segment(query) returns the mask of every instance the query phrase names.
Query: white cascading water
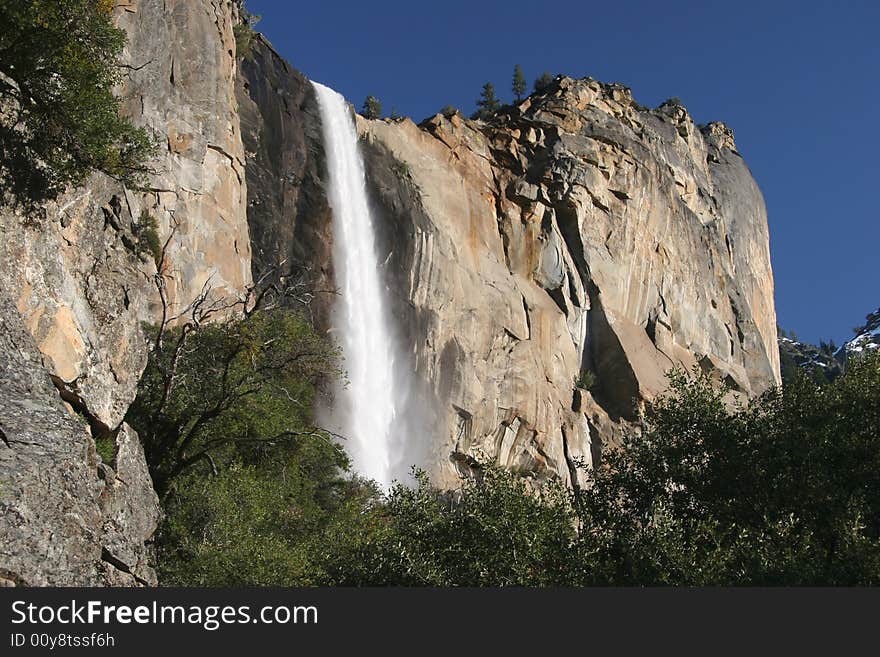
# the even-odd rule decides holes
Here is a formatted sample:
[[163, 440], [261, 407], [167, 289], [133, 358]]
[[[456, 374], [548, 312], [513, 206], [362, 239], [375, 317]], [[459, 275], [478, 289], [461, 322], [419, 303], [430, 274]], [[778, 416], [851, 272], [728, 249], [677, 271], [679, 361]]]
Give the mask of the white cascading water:
[[369, 209], [363, 161], [358, 146], [356, 127], [348, 105], [343, 96], [329, 88], [313, 82], [321, 112], [323, 137], [329, 177], [329, 201], [333, 215], [333, 258], [336, 281], [340, 294], [333, 311], [333, 327], [342, 347], [349, 384], [339, 391], [334, 417], [356, 469], [362, 475], [373, 479], [387, 489], [395, 478], [393, 452], [395, 411], [394, 349], [376, 246], [374, 219]]

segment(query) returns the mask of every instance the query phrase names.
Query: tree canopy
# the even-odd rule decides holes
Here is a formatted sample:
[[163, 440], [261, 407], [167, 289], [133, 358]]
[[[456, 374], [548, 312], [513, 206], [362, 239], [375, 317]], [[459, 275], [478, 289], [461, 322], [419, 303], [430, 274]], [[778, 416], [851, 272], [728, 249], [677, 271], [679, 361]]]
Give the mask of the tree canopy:
[[880, 356], [874, 355], [854, 365], [842, 378], [822, 387], [803, 376], [783, 391], [773, 390], [746, 406], [731, 404], [726, 390], [717, 388], [705, 375], [690, 378], [680, 372], [672, 374], [672, 392], [649, 411], [641, 434], [608, 452], [599, 468], [587, 472], [587, 486], [570, 491], [553, 482], [541, 484], [490, 467], [453, 494], [433, 490], [424, 479], [418, 489], [395, 488], [384, 505], [372, 507], [362, 529], [336, 537], [323, 565], [326, 583], [430, 585], [847, 585], [880, 583]]
[[316, 334], [310, 323], [292, 310], [278, 308], [227, 321], [208, 321], [204, 318], [167, 328], [153, 350], [127, 419], [140, 435], [155, 486], [160, 495], [166, 494], [175, 479], [199, 463], [217, 469], [217, 463], [256, 455], [276, 445], [310, 439], [325, 441], [330, 439], [312, 425], [312, 405], [317, 384], [322, 376], [335, 374], [335, 349]]
[[153, 145], [149, 135], [120, 114], [120, 103], [113, 90], [123, 77], [119, 59], [126, 40], [125, 33], [114, 26], [110, 16], [115, 3], [108, 0], [0, 0], [0, 174], [0, 183], [18, 202], [38, 201], [53, 197], [67, 185], [81, 183], [92, 171], [101, 171], [126, 183], [137, 183], [146, 170], [145, 163]]
[[553, 81], [555, 79], [551, 73], [545, 71], [533, 82], [533, 87], [536, 92], [540, 92], [547, 88]]

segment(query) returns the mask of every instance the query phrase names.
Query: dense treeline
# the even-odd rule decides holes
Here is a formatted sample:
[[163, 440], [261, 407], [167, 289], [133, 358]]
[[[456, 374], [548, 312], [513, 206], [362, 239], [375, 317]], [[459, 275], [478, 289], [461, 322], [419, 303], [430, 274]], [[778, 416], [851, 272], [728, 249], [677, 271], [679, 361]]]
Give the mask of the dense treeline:
[[[160, 412], [162, 431], [171, 436], [175, 427], [192, 428], [234, 379], [254, 391], [206, 424], [199, 439], [177, 456], [206, 452], [176, 474], [164, 493], [166, 516], [158, 541], [162, 582], [180, 585], [531, 585], [876, 584], [880, 575], [880, 357], [875, 354], [853, 364], [845, 376], [826, 386], [800, 376], [783, 390], [772, 390], [748, 405], [731, 403], [731, 395], [702, 376], [671, 373], [671, 391], [647, 412], [640, 435], [607, 454], [597, 471], [586, 471], [587, 485], [573, 491], [552, 480], [541, 484], [489, 465], [455, 491], [436, 491], [422, 474], [416, 487], [397, 486], [383, 497], [372, 484], [354, 477], [340, 443], [313, 425], [310, 408], [320, 381], [336, 376], [336, 350], [315, 334], [305, 316], [277, 309], [269, 318], [256, 315], [191, 334], [186, 371], [169, 412]], [[131, 421], [145, 436], [164, 380], [160, 373], [170, 354], [153, 353]], [[272, 366], [304, 352], [312, 355], [279, 379], [265, 376], [262, 345], [272, 344]], [[151, 452], [162, 447], [147, 441], [148, 455], [159, 479], [170, 466]], [[228, 373], [224, 365], [232, 354], [245, 354]]]

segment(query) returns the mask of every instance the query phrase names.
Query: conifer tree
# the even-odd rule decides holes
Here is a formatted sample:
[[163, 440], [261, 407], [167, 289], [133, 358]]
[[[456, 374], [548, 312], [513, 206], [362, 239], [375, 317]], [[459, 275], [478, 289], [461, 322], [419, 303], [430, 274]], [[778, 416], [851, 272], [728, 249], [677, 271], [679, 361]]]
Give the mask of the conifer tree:
[[365, 100], [361, 112], [364, 117], [368, 119], [377, 119], [381, 118], [382, 112], [382, 107], [380, 102], [376, 97], [369, 95]]
[[551, 73], [545, 71], [542, 75], [535, 80], [533, 86], [535, 91], [539, 92], [544, 90], [552, 83], [554, 78]]
[[500, 108], [501, 104], [495, 94], [494, 86], [491, 82], [487, 82], [483, 87], [481, 94], [476, 102], [478, 110], [473, 117], [485, 120], [489, 118]]
[[512, 91], [518, 103], [521, 100], [527, 89], [527, 85], [525, 77], [519, 64], [515, 64], [512, 85]]

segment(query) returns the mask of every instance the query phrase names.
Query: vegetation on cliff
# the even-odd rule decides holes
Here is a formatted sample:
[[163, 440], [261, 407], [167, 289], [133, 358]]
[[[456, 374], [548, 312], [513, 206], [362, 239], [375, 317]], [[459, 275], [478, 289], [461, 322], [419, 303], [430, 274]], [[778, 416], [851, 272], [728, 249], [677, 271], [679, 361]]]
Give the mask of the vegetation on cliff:
[[183, 316], [154, 329], [155, 342], [135, 400], [126, 419], [140, 434], [153, 483], [162, 500], [167, 516], [158, 534], [159, 569], [165, 583], [185, 585], [276, 584], [309, 583], [310, 573], [305, 545], [329, 520], [343, 514], [372, 487], [349, 476], [349, 461], [340, 444], [314, 425], [311, 409], [321, 379], [338, 375], [335, 348], [316, 333], [304, 310], [294, 310], [279, 303], [264, 304], [265, 296], [231, 307], [243, 312], [222, 321], [231, 306], [204, 298]]
[[253, 50], [258, 34], [254, 27], [261, 21], [261, 16], [251, 13], [242, 5], [239, 15], [239, 22], [233, 26], [233, 33], [236, 44], [236, 53], [237, 57], [250, 60], [253, 55]]
[[368, 94], [362, 106], [361, 113], [366, 119], [380, 119], [382, 116], [382, 106], [379, 100], [374, 96]]
[[120, 59], [126, 39], [125, 32], [115, 27], [111, 19], [114, 3], [106, 0], [0, 0], [0, 169], [0, 185], [19, 202], [39, 201], [54, 196], [66, 186], [80, 184], [92, 171], [101, 171], [126, 183], [137, 183], [146, 171], [145, 162], [153, 147], [148, 133], [120, 114], [120, 101], [114, 94], [114, 87], [121, 82], [124, 71]]
[[385, 505], [374, 506], [370, 513], [379, 517], [359, 532], [350, 532], [351, 543], [334, 536], [333, 549], [323, 564], [329, 584], [470, 585], [847, 585], [880, 583], [880, 358], [873, 356], [857, 363], [844, 377], [823, 388], [802, 376], [783, 392], [775, 389], [746, 407], [729, 408], [725, 394], [704, 377], [689, 379], [682, 373], [672, 374], [672, 394], [659, 401], [646, 417], [644, 434], [610, 453], [581, 490], [567, 491], [550, 482], [531, 495], [517, 476], [491, 469], [453, 495], [432, 490], [424, 481], [416, 491], [395, 488]]
[[[166, 497], [166, 520], [159, 535], [160, 572], [165, 584], [200, 585], [261, 584], [312, 585], [716, 585], [878, 584], [880, 574], [880, 354], [871, 354], [853, 363], [845, 375], [824, 387], [800, 375], [783, 390], [772, 390], [748, 405], [730, 404], [729, 393], [702, 375], [671, 374], [671, 392], [649, 408], [640, 436], [607, 453], [599, 469], [587, 473], [588, 484], [572, 491], [556, 481], [540, 483], [489, 465], [455, 491], [438, 491], [420, 474], [417, 487], [396, 486], [386, 495], [354, 476], [339, 444], [311, 429], [310, 403], [289, 404], [288, 394], [306, 403], [313, 383], [304, 384], [295, 371], [279, 385], [267, 378], [227, 415], [204, 426], [198, 449], [221, 444], [212, 458], [193, 458], [198, 451], [177, 449], [160, 459], [164, 443], [151, 437], [150, 412], [163, 389], [161, 371], [169, 355], [158, 354], [152, 360], [132, 419], [147, 438], [148, 456], [160, 479], [176, 469], [175, 484]], [[199, 332], [187, 355], [188, 369], [174, 403], [157, 424], [166, 435], [188, 433], [217, 402], [229, 362], [248, 370], [263, 357], [261, 345], [278, 345], [287, 355], [302, 351], [282, 345], [318, 345], [302, 319], [270, 317], [251, 327], [246, 319]], [[311, 430], [282, 440], [291, 423]], [[328, 367], [324, 356], [303, 380]]]

